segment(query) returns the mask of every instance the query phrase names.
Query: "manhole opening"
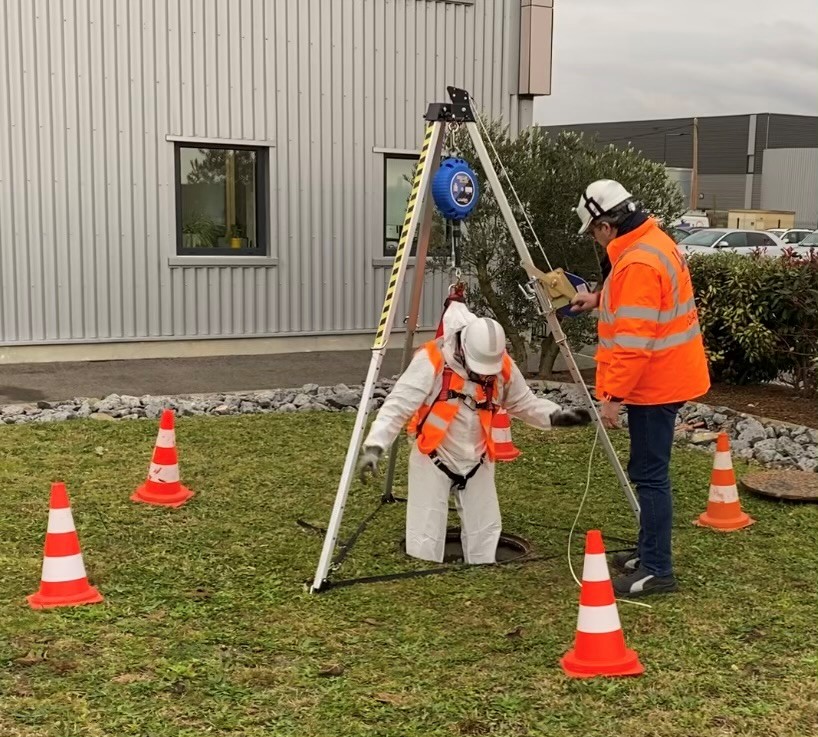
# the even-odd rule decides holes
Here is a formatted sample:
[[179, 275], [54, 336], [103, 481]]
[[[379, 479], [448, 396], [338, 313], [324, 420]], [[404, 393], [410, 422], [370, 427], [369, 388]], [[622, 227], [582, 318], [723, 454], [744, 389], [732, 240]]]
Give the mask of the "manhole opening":
[[[497, 562], [506, 562], [525, 557], [530, 553], [532, 548], [530, 543], [522, 537], [505, 532], [501, 532], [496, 555]], [[444, 558], [444, 563], [463, 563], [463, 554], [460, 536], [462, 530], [458, 527], [447, 528]], [[405, 553], [405, 538], [400, 544]]]

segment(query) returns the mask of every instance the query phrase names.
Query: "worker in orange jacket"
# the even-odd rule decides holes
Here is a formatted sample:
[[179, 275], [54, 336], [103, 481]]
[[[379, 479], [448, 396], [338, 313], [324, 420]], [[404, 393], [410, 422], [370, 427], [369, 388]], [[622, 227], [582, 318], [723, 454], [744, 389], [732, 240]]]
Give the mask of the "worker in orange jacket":
[[631, 597], [677, 590], [671, 551], [672, 502], [669, 467], [676, 418], [681, 405], [706, 393], [711, 385], [689, 270], [674, 241], [661, 230], [657, 222], [641, 210], [621, 183], [611, 180], [599, 180], [586, 187], [576, 209], [581, 222], [579, 234], [589, 233], [600, 246], [606, 249], [612, 267], [600, 292], [578, 294], [574, 300], [574, 311], [599, 310], [596, 389], [603, 426], [616, 429], [621, 405], [627, 408], [630, 443], [629, 475], [637, 490], [641, 510], [638, 549], [615, 555], [611, 563], [622, 572], [612, 581], [617, 595]]

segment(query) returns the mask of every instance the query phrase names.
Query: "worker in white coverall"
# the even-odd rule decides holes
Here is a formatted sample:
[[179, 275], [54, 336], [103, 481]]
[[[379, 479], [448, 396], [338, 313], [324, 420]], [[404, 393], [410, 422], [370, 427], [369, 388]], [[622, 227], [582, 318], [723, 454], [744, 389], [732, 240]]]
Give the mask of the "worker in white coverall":
[[557, 404], [535, 395], [505, 349], [505, 334], [500, 324], [490, 318], [478, 318], [459, 302], [452, 303], [443, 315], [443, 336], [420, 348], [384, 403], [365, 439], [359, 462], [359, 472], [364, 483], [368, 474], [374, 475], [381, 457], [407, 423], [414, 442], [409, 461], [409, 486], [406, 523], [406, 552], [415, 558], [437, 562], [444, 560], [449, 496], [452, 492], [461, 522], [461, 540], [465, 563], [474, 564], [494, 563], [501, 530], [501, 517], [495, 485], [494, 443], [491, 437], [491, 416], [501, 406], [512, 416], [540, 429], [590, 423], [590, 416], [586, 409], [562, 410]]

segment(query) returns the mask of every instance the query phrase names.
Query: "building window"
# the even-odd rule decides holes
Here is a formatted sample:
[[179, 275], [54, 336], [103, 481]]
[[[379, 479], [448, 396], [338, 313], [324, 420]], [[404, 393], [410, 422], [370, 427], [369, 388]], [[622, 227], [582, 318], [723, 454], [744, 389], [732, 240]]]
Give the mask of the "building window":
[[[385, 226], [384, 257], [395, 257], [405, 216], [408, 199], [411, 192], [413, 179], [418, 158], [410, 155], [386, 155], [384, 161], [384, 222]], [[415, 255], [417, 244], [417, 232], [412, 248], [410, 255]]]
[[267, 178], [268, 149], [260, 148], [180, 143], [176, 145], [175, 157], [177, 204], [177, 255], [245, 255], [262, 256], [267, 254], [266, 234], [267, 212], [266, 182]]
[[750, 174], [754, 173], [754, 154], [747, 154], [747, 173]]

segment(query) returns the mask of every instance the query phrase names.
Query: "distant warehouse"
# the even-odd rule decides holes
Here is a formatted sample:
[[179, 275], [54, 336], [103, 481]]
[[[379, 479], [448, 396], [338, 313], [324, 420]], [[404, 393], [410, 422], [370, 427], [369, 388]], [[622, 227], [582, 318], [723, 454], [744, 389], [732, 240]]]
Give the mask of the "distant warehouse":
[[[699, 208], [711, 210], [755, 209], [795, 211], [797, 227], [818, 227], [818, 116], [809, 116], [760, 113], [756, 114], [698, 117], [699, 139]], [[649, 158], [675, 168], [688, 169], [693, 168], [693, 118], [664, 119], [546, 126], [543, 130], [554, 133], [564, 130], [580, 132], [588, 136], [596, 136], [600, 145], [625, 146], [631, 144]]]

